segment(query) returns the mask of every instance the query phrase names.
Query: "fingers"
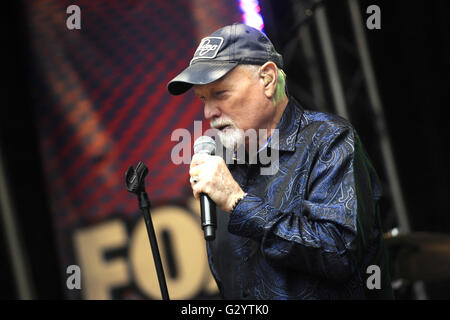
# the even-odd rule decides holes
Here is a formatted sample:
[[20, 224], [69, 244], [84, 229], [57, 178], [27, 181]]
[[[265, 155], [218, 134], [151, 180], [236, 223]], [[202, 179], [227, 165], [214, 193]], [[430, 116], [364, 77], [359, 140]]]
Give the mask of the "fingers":
[[196, 175], [201, 175], [201, 172], [212, 172], [216, 170], [219, 165], [220, 162], [224, 162], [224, 161], [221, 157], [217, 156], [213, 156], [204, 154], [197, 154], [193, 156], [190, 166], [189, 174], [192, 177]]
[[193, 167], [204, 163], [212, 158], [213, 156], [205, 154], [194, 154], [192, 158], [190, 166]]
[[203, 193], [208, 194], [209, 188], [209, 182], [204, 179], [202, 181], [201, 178], [198, 176], [194, 176], [190, 178], [191, 187], [193, 192], [194, 197], [197, 199], [199, 199], [200, 194]]
[[[202, 183], [200, 183], [201, 179], [201, 174], [202, 170], [204, 173], [204, 168], [207, 155], [194, 155], [193, 159], [192, 159], [189, 171], [190, 178], [190, 182], [194, 197], [198, 200], [201, 192], [203, 192], [202, 189]], [[203, 177], [203, 182], [205, 179], [205, 177]]]
[[217, 156], [213, 156], [205, 154], [195, 154], [192, 159], [189, 171], [190, 178], [190, 182], [193, 192], [195, 198], [198, 199], [201, 192], [208, 194], [208, 190], [210, 190], [210, 188], [215, 170], [216, 170], [218, 161], [223, 160], [223, 159]]
[[195, 199], [199, 200], [199, 197], [201, 193], [205, 193], [197, 187], [193, 186], [192, 189], [193, 191], [193, 195]]
[[207, 169], [206, 164], [202, 164], [190, 169], [190, 181], [194, 196], [197, 200], [198, 199], [201, 192], [208, 194], [209, 189], [210, 191], [211, 179], [212, 179], [208, 168]]
[[240, 194], [243, 192], [240, 186], [234, 179], [224, 161], [221, 157], [217, 156], [204, 155], [200, 154], [193, 157], [189, 171], [190, 177], [190, 182], [194, 197], [198, 200], [201, 193], [207, 194], [216, 204], [220, 209], [230, 211], [235, 199], [236, 198], [230, 198]]

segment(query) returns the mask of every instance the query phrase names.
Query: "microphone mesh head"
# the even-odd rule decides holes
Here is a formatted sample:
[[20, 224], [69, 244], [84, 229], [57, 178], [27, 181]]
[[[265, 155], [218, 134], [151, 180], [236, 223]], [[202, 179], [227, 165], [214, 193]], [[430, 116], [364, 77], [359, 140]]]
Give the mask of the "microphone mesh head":
[[209, 154], [210, 155], [214, 155], [215, 153], [216, 148], [216, 144], [214, 140], [209, 136], [200, 136], [194, 143], [194, 154], [203, 153]]

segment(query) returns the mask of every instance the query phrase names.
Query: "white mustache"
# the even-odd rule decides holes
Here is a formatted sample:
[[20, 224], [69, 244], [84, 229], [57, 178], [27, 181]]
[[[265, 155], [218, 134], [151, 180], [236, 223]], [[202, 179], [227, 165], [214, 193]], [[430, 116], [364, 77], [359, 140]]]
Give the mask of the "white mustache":
[[215, 120], [211, 120], [210, 123], [210, 127], [216, 129], [221, 127], [228, 126], [236, 127], [233, 121], [222, 119], [219, 119]]

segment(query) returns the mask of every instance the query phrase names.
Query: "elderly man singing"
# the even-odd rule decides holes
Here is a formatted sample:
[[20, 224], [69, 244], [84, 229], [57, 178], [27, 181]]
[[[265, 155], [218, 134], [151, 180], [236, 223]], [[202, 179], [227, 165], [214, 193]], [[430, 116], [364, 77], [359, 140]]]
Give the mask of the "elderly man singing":
[[[207, 194], [220, 210], [217, 214], [217, 235], [215, 240], [207, 243], [209, 266], [224, 299], [389, 299], [393, 297], [377, 204], [381, 194], [376, 174], [353, 127], [344, 119], [334, 115], [304, 110], [295, 99], [286, 94], [282, 57], [263, 33], [241, 23], [221, 28], [202, 40], [187, 68], [168, 83], [168, 91], [176, 96], [192, 89], [204, 104], [204, 116], [217, 131], [221, 142], [228, 150], [246, 149], [245, 161], [228, 163], [221, 156], [194, 154], [190, 167], [191, 184], [194, 196], [198, 198], [201, 193]], [[263, 164], [257, 159], [261, 150], [279, 154], [272, 174], [260, 174]], [[253, 139], [242, 133], [248, 130], [263, 132]], [[255, 159], [248, 155], [251, 145], [256, 145], [258, 152]], [[372, 274], [367, 270], [376, 270], [379, 274]]]

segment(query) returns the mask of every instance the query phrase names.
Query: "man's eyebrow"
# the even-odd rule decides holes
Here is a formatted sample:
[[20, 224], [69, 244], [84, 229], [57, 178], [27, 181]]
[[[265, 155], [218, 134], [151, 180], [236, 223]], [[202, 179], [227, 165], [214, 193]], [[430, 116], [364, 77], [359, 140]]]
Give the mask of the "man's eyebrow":
[[195, 91], [194, 90], [194, 95], [198, 98], [204, 98], [204, 95], [201, 94]]

